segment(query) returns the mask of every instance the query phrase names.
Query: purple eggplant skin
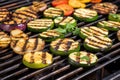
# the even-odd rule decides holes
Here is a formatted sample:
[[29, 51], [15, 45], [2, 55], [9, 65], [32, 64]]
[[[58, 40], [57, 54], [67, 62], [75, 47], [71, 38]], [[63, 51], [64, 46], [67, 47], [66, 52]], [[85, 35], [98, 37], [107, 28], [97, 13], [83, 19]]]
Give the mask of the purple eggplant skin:
[[26, 25], [27, 27], [26, 23], [22, 23], [20, 24], [11, 24], [13, 25], [7, 24], [0, 24], [0, 28], [2, 31], [9, 32], [12, 30], [17, 29], [21, 29], [19, 30], [25, 31], [26, 29]]

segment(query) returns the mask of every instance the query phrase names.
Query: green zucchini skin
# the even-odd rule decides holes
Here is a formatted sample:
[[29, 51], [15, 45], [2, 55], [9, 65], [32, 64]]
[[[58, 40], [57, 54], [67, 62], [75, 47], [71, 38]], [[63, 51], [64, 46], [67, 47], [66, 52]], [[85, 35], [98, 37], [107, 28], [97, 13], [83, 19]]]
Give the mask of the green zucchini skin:
[[[76, 12], [73, 13], [73, 17], [77, 20], [87, 22], [92, 22], [98, 19], [98, 15], [97, 12], [93, 10], [90, 10], [95, 12], [96, 12], [96, 15], [92, 16], [91, 18], [87, 17], [82, 17], [75, 15]], [[91, 9], [82, 9], [85, 10], [89, 10]], [[78, 10], [83, 10], [81, 9], [75, 9]]]
[[[39, 35], [38, 37], [41, 38], [47, 42], [50, 42], [55, 40], [59, 38], [64, 38], [64, 35], [58, 32], [59, 34], [59, 36], [46, 37], [40, 35], [40, 34], [42, 34], [41, 32]], [[47, 31], [46, 30], [46, 32], [47, 32]]]
[[[35, 33], [46, 31], [53, 28], [54, 27], [54, 23], [51, 19], [47, 19], [49, 20], [51, 20], [51, 22], [49, 26], [46, 25], [43, 27], [47, 27], [42, 29], [43, 28], [38, 29], [40, 28], [34, 28], [34, 25], [33, 27], [29, 25], [27, 25], [27, 29], [32, 32], [37, 32]], [[38, 19], [41, 20], [46, 20], [46, 19]], [[42, 23], [40, 20], [39, 23], [41, 22]], [[44, 25], [46, 23], [45, 21]], [[34, 21], [36, 21], [35, 19]], [[29, 24], [29, 23], [28, 22], [28, 24]]]
[[[82, 27], [82, 28], [80, 28], [80, 32], [79, 35], [82, 39], [84, 39], [90, 36], [108, 36], [109, 31], [107, 29], [101, 28], [100, 27], [96, 27], [96, 26]], [[83, 31], [83, 30], [85, 30]], [[86, 34], [86, 33], [88, 33]], [[85, 31], [85, 32], [84, 31]]]
[[[87, 43], [88, 42], [87, 40], [89, 40], [89, 38], [95, 38], [95, 36], [90, 36], [90, 37], [88, 37], [85, 40], [83, 45], [86, 50], [90, 51], [90, 52], [108, 51], [111, 47], [112, 46], [112, 40], [107, 37], [98, 36], [98, 37], [101, 37], [103, 39], [103, 41], [101, 40], [101, 41], [97, 41], [96, 40], [93, 42], [93, 40], [88, 43]], [[106, 42], [104, 41], [105, 39], [106, 38], [106, 41], [108, 39], [109, 42]], [[92, 42], [92, 46], [90, 46], [90, 42]], [[105, 46], [105, 47], [101, 47], [100, 45]], [[102, 42], [106, 44], [102, 44]], [[92, 46], [94, 46], [93, 48]], [[87, 41], [87, 42], [86, 41]], [[95, 46], [96, 45], [96, 46]], [[99, 46], [99, 47], [98, 47]]]
[[[91, 63], [87, 64], [78, 62], [70, 58], [70, 55], [76, 53], [74, 52], [70, 54], [68, 58], [68, 60], [69, 64], [73, 66], [74, 67], [84, 67], [85, 68], [93, 66], [97, 63], [98, 59], [96, 55], [94, 54], [93, 54], [96, 58], [95, 62], [93, 63]], [[80, 53], [84, 52], [86, 51], [80, 51]], [[93, 53], [88, 53], [91, 54]], [[78, 53], [78, 52], [77, 51], [77, 53]]]
[[110, 13], [108, 16], [108, 19], [111, 21], [115, 21], [120, 22], [120, 14], [114, 14]]
[[[56, 55], [65, 56], [69, 55], [70, 53], [72, 53], [72, 52], [78, 52], [80, 50], [80, 44], [79, 43], [77, 43], [77, 47], [73, 49], [70, 50], [67, 50], [67, 51], [64, 50], [63, 52], [62, 50], [58, 50], [60, 46], [58, 48], [57, 50], [55, 48], [52, 47], [52, 45], [54, 43], [56, 44], [56, 42], [55, 41], [58, 41], [59, 39], [57, 39], [54, 41], [53, 42], [51, 42], [51, 44], [50, 44], [50, 50], [52, 53]], [[60, 40], [70, 39], [70, 38], [64, 38], [64, 39], [60, 39]], [[59, 44], [59, 42], [57, 44], [59, 44], [60, 45], [64, 43], [61, 43]], [[70, 45], [71, 48], [72, 44]], [[65, 46], [66, 44], [64, 44]], [[76, 42], [76, 41], [75, 41]], [[74, 42], [73, 42], [74, 43]], [[63, 49], [63, 48], [62, 48]]]
[[[55, 25], [57, 27], [66, 28], [66, 27], [68, 23], [72, 25], [73, 26], [77, 26], [77, 22], [73, 17], [67, 16], [69, 17], [58, 17], [54, 19]], [[68, 20], [70, 21], [65, 21]], [[58, 21], [60, 22], [57, 22]], [[62, 24], [63, 23], [65, 24]]]
[[[113, 27], [115, 26], [110, 27], [106, 24], [102, 23], [104, 24], [101, 24], [102, 20], [101, 22], [98, 22], [97, 26], [100, 27], [104, 28], [110, 31], [118, 31], [120, 29], [117, 27]], [[108, 22], [107, 20], [106, 22]], [[114, 22], [114, 21], [113, 20], [113, 22]]]
[[[43, 12], [45, 18], [53, 19], [60, 16], [64, 16], [64, 14], [63, 10], [57, 8], [51, 7], [47, 9]], [[58, 9], [61, 13], [61, 14], [55, 16], [54, 14], [57, 14], [55, 13], [53, 13], [49, 11], [54, 11], [55, 10], [57, 12]], [[50, 16], [46, 14], [46, 13], [50, 13]]]

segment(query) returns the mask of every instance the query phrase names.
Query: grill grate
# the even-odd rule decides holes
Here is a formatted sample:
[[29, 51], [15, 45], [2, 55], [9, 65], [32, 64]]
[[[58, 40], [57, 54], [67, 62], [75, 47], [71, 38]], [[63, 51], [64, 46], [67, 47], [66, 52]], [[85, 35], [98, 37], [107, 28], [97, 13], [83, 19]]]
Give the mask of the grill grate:
[[[67, 62], [67, 58], [62, 57], [58, 56], [55, 56], [54, 59], [54, 63], [51, 65], [45, 68], [36, 70], [30, 69], [24, 66], [21, 61], [22, 57], [21, 55], [14, 54], [14, 52], [9, 48], [2, 50], [0, 50], [0, 80], [26, 80], [26, 79], [30, 80], [30, 77], [33, 80], [48, 80], [46, 79], [53, 80], [55, 79], [60, 80], [73, 79], [77, 80], [81, 79], [86, 76], [101, 69], [107, 65], [119, 59], [120, 59], [120, 54], [119, 56], [120, 50], [120, 42], [117, 41], [116, 36], [116, 32], [111, 32], [109, 36], [113, 41], [114, 44], [111, 49], [107, 52], [99, 52], [95, 54], [99, 57], [98, 64], [94, 67], [88, 68], [87, 70], [81, 67], [77, 68], [72, 68]], [[27, 6], [32, 4], [32, 0], [0, 0], [0, 7], [4, 7], [8, 8], [8, 9], [13, 11], [18, 8], [23, 6]], [[90, 23], [80, 22], [79, 21], [77, 26], [80, 27], [95, 25], [98, 22], [104, 20], [106, 20], [106, 16], [100, 15], [99, 14], [99, 19], [97, 21]], [[72, 34], [70, 33], [65, 36], [68, 37], [69, 37], [79, 41], [80, 43], [81, 41], [81, 39], [76, 36], [72, 36]], [[27, 34], [31, 37], [37, 37], [38, 35], [39, 34], [30, 33], [32, 32], [27, 32]], [[43, 0], [49, 5], [51, 3], [50, 0]], [[45, 50], [48, 50], [49, 46], [49, 44], [48, 43], [45, 47]], [[88, 4], [87, 7], [89, 7], [93, 4]]]

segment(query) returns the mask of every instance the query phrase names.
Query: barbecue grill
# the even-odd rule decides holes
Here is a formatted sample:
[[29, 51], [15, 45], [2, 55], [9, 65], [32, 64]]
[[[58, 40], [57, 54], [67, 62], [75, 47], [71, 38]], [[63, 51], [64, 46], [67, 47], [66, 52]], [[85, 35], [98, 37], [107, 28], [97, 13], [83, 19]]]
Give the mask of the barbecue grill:
[[[25, 67], [22, 63], [22, 56], [20, 55], [15, 54], [10, 48], [5, 48], [7, 49], [0, 50], [0, 80], [68, 80], [102, 80], [104, 77], [104, 80], [120, 80], [118, 77], [120, 77], [120, 70], [119, 66], [120, 62], [120, 54], [119, 56], [120, 50], [120, 43], [117, 39], [116, 34], [116, 32], [111, 32], [109, 35], [109, 36], [113, 41], [113, 45], [109, 51], [105, 52], [99, 52], [95, 54], [99, 57], [98, 62], [95, 66], [88, 68], [78, 67], [80, 68], [74, 68], [69, 65], [66, 57], [56, 56], [54, 56], [54, 63], [51, 65], [42, 69], [32, 69]], [[0, 7], [4, 7], [9, 9], [7, 10], [13, 11], [18, 8], [25, 6], [31, 5], [32, 4], [32, 0], [0, 0]], [[106, 20], [107, 17], [102, 15], [99, 15], [99, 19], [96, 21], [91, 23], [79, 22], [78, 22], [77, 26], [80, 27], [87, 26], [96, 25], [97, 22], [104, 20]], [[78, 42], [81, 42], [81, 39], [76, 36], [73, 36], [72, 33], [70, 33], [64, 36], [80, 41]], [[26, 31], [27, 34], [31, 37], [36, 37], [39, 35], [34, 33]], [[120, 2], [119, 0], [111, 0], [111, 1], [119, 6], [120, 6], [118, 2]], [[43, 1], [49, 5], [51, 4], [51, 0], [45, 0]], [[49, 49], [49, 45], [48, 43], [45, 47], [45, 51], [48, 51], [49, 53], [48, 47]], [[90, 3], [86, 5], [89, 7], [93, 4]], [[111, 74], [116, 73], [113, 75]], [[120, 10], [117, 11], [120, 12]], [[108, 76], [110, 77], [105, 77]], [[107, 1], [109, 0], [105, 0]], [[41, 17], [40, 15], [39, 17]], [[82, 50], [84, 50], [83, 48]]]

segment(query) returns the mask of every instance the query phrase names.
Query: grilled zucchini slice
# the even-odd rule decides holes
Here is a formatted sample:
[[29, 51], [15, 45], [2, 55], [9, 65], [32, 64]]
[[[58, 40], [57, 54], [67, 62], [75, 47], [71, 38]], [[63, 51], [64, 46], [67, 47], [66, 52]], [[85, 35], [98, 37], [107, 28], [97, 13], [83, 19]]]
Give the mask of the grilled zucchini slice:
[[5, 33], [1, 31], [0, 32], [0, 49], [2, 49], [8, 47], [11, 41], [10, 37], [8, 37], [10, 36]]
[[74, 26], [78, 25], [77, 24], [76, 20], [72, 17], [68, 16], [69, 17], [58, 17], [54, 19], [55, 25], [58, 27], [66, 28], [66, 27], [68, 23]]
[[42, 39], [38, 38], [30, 38], [28, 39], [20, 39], [16, 41], [12, 41], [11, 43], [11, 47], [15, 53], [23, 55], [24, 53], [29, 52], [40, 51], [44, 49], [45, 43]]
[[97, 36], [108, 36], [108, 32], [109, 33], [107, 29], [97, 27], [93, 26], [89, 26], [91, 27], [84, 27], [80, 29], [80, 33], [79, 36], [84, 39], [87, 37], [96, 35]]
[[109, 50], [109, 49], [112, 45], [112, 40], [110, 38], [101, 36], [89, 36], [91, 37], [87, 37], [84, 42], [84, 45], [85, 49], [92, 52], [105, 51]]
[[117, 37], [120, 42], [120, 29], [117, 33]]
[[118, 31], [120, 28], [120, 22], [110, 21], [100, 21], [102, 22], [98, 22], [97, 26], [100, 27], [106, 28], [107, 29], [111, 31]]
[[79, 51], [81, 52], [74, 52], [69, 55], [68, 61], [72, 66], [79, 67], [89, 67], [95, 65], [97, 63], [98, 59], [96, 55], [92, 53], [84, 51]]
[[39, 37], [46, 41], [46, 42], [50, 42], [58, 38], [63, 38], [64, 36], [64, 35], [55, 30], [50, 30], [43, 32], [39, 34]]
[[32, 32], [41, 32], [45, 31], [49, 29], [52, 29], [54, 26], [54, 21], [53, 23], [52, 19], [37, 19], [33, 21], [30, 21], [27, 25], [28, 30], [30, 30]]
[[24, 33], [24, 32], [19, 29], [14, 29], [16, 30], [12, 30], [10, 33], [11, 40], [14, 41], [21, 39], [28, 39], [28, 35]]
[[78, 41], [74, 41], [74, 40], [69, 38], [66, 38], [62, 39], [56, 39], [56, 40], [51, 42], [50, 47], [51, 52], [56, 55], [66, 56], [67, 55], [71, 53], [76, 51], [76, 52], [80, 50], [80, 45]]
[[43, 52], [42, 51], [38, 52], [29, 52], [25, 53], [24, 57], [23, 55], [23, 60], [22, 60], [24, 65], [30, 68], [38, 69], [39, 68], [43, 68], [48, 66], [53, 63], [53, 58], [51, 54], [47, 52]]
[[2, 22], [6, 21], [10, 19], [10, 13], [7, 9], [3, 8], [0, 8], [0, 22]]
[[45, 13], [43, 13], [46, 18], [55, 18], [61, 16], [65, 15], [64, 14], [63, 10], [56, 8], [51, 7], [47, 9], [43, 12]]
[[78, 20], [86, 22], [90, 22], [94, 21], [98, 19], [98, 15], [96, 11], [95, 10], [87, 9], [79, 8], [78, 10], [77, 8], [73, 14], [74, 18], [76, 18]]

